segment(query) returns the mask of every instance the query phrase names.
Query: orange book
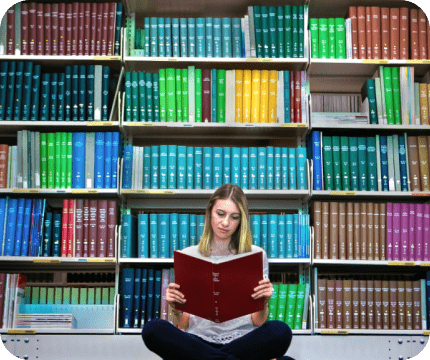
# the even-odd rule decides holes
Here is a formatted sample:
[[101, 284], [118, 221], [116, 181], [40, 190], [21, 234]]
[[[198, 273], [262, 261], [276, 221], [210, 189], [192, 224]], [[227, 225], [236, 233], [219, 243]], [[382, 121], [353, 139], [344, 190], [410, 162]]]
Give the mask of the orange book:
[[410, 14], [410, 45], [411, 59], [414, 60], [418, 60], [419, 58], [419, 35], [418, 14], [418, 10], [416, 9], [411, 9]]
[[401, 60], [405, 60], [409, 59], [409, 9], [407, 8], [400, 8], [400, 58]]
[[377, 6], [373, 6], [372, 8], [371, 6], [371, 16], [372, 36], [372, 59], [381, 59], [381, 8]]
[[358, 42], [358, 24], [357, 11], [357, 7], [353, 6], [349, 6], [349, 12], [348, 16], [351, 20], [351, 24], [352, 42], [353, 59], [357, 59], [359, 58], [358, 53], [359, 49]]
[[382, 59], [388, 60], [389, 59], [391, 54], [390, 47], [390, 12], [389, 8], [383, 7], [381, 9], [381, 41]]
[[366, 12], [365, 7], [361, 6], [357, 6], [357, 23], [358, 29], [357, 27], [358, 35], [358, 49], [359, 59], [367, 59], [366, 28]]
[[372, 28], [371, 11], [371, 7], [367, 6], [365, 9], [366, 19], [366, 55], [367, 59], [372, 59], [373, 52], [372, 49]]
[[390, 11], [390, 43], [391, 55], [391, 59], [396, 60], [400, 58], [399, 50], [400, 46], [400, 10], [397, 8], [391, 8]]
[[427, 59], [427, 25], [428, 21], [426, 16], [423, 10], [419, 9], [418, 12], [418, 19], [419, 41], [419, 57], [422, 61], [423, 60]]

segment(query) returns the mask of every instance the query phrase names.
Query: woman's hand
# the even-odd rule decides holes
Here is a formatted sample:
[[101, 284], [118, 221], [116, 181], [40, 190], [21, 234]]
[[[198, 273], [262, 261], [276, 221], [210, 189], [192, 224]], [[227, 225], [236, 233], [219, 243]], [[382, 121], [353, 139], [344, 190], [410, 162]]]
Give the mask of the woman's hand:
[[176, 309], [176, 304], [184, 304], [186, 301], [183, 294], [179, 291], [180, 285], [174, 283], [170, 283], [167, 288], [166, 293], [166, 299], [170, 306], [174, 309]]
[[260, 281], [259, 280], [259, 285], [255, 288], [254, 289], [255, 293], [251, 296], [255, 299], [264, 298], [265, 305], [266, 304], [268, 304], [273, 292], [273, 287], [269, 279], [265, 279]]

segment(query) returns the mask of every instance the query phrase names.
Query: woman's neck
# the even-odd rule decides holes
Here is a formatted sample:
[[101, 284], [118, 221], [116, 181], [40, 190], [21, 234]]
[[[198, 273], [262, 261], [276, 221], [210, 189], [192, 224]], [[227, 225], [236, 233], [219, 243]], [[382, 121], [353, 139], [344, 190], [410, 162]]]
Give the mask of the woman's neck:
[[230, 246], [230, 242], [228, 241], [218, 241], [213, 239], [211, 243], [211, 251], [212, 255], [221, 256], [229, 255], [230, 254], [235, 253], [235, 250]]

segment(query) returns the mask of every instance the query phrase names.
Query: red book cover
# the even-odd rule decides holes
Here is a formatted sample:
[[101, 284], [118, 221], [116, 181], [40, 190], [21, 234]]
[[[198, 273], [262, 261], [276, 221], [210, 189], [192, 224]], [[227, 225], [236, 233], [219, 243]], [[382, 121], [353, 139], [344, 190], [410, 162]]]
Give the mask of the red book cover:
[[58, 55], [58, 46], [59, 40], [58, 36], [59, 32], [58, 23], [58, 17], [59, 5], [57, 4], [52, 4], [51, 15], [51, 32], [52, 30], [51, 37], [51, 54], [54, 55]]
[[97, 6], [97, 12], [96, 33], [96, 40], [95, 55], [100, 56], [101, 54], [102, 33], [103, 19], [103, 3], [98, 3]]
[[203, 122], [211, 122], [211, 70], [209, 69], [203, 69], [202, 72], [202, 93], [203, 91], [202, 100], [202, 104]]
[[419, 58], [419, 35], [418, 14], [418, 10], [416, 9], [411, 9], [410, 14], [410, 51], [411, 51], [410, 55], [412, 60], [418, 60]]
[[67, 257], [68, 233], [69, 210], [69, 200], [64, 198], [63, 202], [62, 215], [62, 223], [61, 244], [61, 257]]
[[84, 231], [83, 224], [83, 216], [84, 200], [82, 199], [77, 199], [76, 202], [76, 208], [75, 229], [75, 257], [83, 257], [83, 235]]
[[400, 13], [398, 8], [391, 8], [390, 11], [390, 41], [391, 59], [394, 60], [398, 60], [400, 57], [400, 51], [399, 53], [400, 47]]
[[87, 200], [84, 200], [83, 211], [83, 240], [82, 244], [83, 252], [83, 257], [88, 257], [89, 255], [89, 200], [85, 199]]
[[107, 252], [106, 248], [107, 242], [107, 206], [108, 208], [107, 200], [99, 200], [97, 206], [98, 204], [98, 214], [97, 218], [98, 222], [97, 231], [97, 257], [106, 257]]
[[291, 123], [294, 123], [298, 121], [296, 121], [295, 110], [295, 71], [290, 71], [290, 117]]
[[108, 30], [107, 51], [107, 55], [110, 56], [114, 55], [114, 43], [115, 31], [116, 11], [116, 7], [117, 5], [114, 1], [113, 3], [109, 3], [109, 13]]
[[79, 3], [78, 26], [78, 55], [84, 55], [84, 51], [85, 33], [85, 4], [83, 3]]
[[97, 206], [98, 208], [97, 200], [90, 200], [89, 205], [89, 257], [96, 257], [97, 255]]
[[391, 55], [390, 46], [390, 17], [389, 8], [382, 7], [381, 10], [381, 41], [382, 59], [387, 60], [389, 60]]
[[37, 19], [36, 4], [34, 3], [29, 3], [29, 55], [36, 55], [37, 51], [36, 47], [37, 41]]
[[367, 59], [372, 59], [372, 53], [373, 55], [372, 46], [372, 30], [371, 11], [371, 7], [366, 6], [368, 7], [365, 7], [366, 23], [366, 53]]
[[0, 188], [7, 188], [8, 162], [8, 145], [4, 144], [0, 144]]
[[355, 6], [350, 6], [349, 8], [349, 12], [348, 16], [351, 20], [352, 43], [353, 57], [353, 59], [358, 59], [358, 53], [359, 49], [358, 44], [358, 24], [357, 11], [357, 7]]
[[4, 309], [5, 295], [6, 275], [5, 273], [0, 273], [0, 328], [4, 327], [3, 326], [3, 317]]
[[75, 200], [69, 200], [69, 204], [68, 223], [68, 230], [67, 235], [68, 233], [67, 250], [67, 256], [69, 257], [73, 257], [74, 255], [74, 225], [75, 205]]
[[45, 51], [45, 55], [51, 55], [51, 5], [49, 4], [44, 4], [44, 19], [45, 33], [44, 31], [45, 37], [44, 45]]
[[90, 39], [91, 33], [91, 3], [85, 3], [84, 20], [84, 55], [90, 55], [90, 45], [91, 37]]
[[91, 6], [91, 27], [90, 48], [90, 55], [95, 55], [96, 53], [97, 30], [98, 9], [97, 3], [92, 3]]
[[401, 60], [405, 60], [409, 59], [409, 9], [407, 8], [400, 8], [400, 58]]
[[358, 45], [359, 59], [367, 59], [367, 55], [366, 34], [366, 16], [365, 7], [359, 6], [357, 8], [357, 13], [358, 35]]
[[67, 4], [66, 7], [66, 55], [72, 55], [72, 38], [73, 34], [72, 31], [73, 13], [72, 4]]
[[29, 47], [28, 37], [29, 35], [29, 18], [28, 7], [28, 3], [24, 2], [22, 2], [21, 7], [21, 54], [24, 55], [28, 55]]
[[103, 14], [102, 25], [101, 46], [101, 55], [106, 56], [107, 54], [107, 47], [108, 33], [109, 13], [109, 3], [103, 3]]
[[59, 32], [58, 53], [60, 55], [65, 55], [66, 53], [66, 4], [64, 3], [60, 3], [59, 6], [59, 12], [58, 16], [59, 20], [59, 27], [58, 25]]
[[374, 6], [376, 7], [371, 7], [371, 13], [372, 33], [372, 59], [381, 59], [381, 9], [382, 8]]
[[[180, 285], [180, 290], [184, 295], [187, 303], [176, 305], [177, 310], [184, 311], [217, 323], [220, 323], [262, 310], [264, 306], [264, 299], [253, 300], [252, 296], [254, 289], [263, 278], [263, 265], [262, 252], [241, 254], [225, 258], [218, 262], [212, 262], [174, 251], [174, 260], [175, 282]], [[198, 288], [194, 285], [198, 283]]]
[[296, 123], [300, 123], [302, 122], [301, 105], [301, 73], [302, 72], [299, 71], [295, 72], [295, 104], [296, 116], [295, 121]]
[[117, 206], [116, 201], [108, 201], [108, 213], [107, 224], [108, 222], [107, 237], [108, 241], [107, 246], [107, 257], [115, 257], [115, 233], [117, 222]]
[[72, 36], [71, 41], [72, 39], [71, 46], [71, 54], [74, 55], [78, 55], [78, 44], [79, 34], [78, 30], [79, 26], [79, 3], [73, 3], [72, 6]]
[[45, 30], [44, 21], [44, 4], [37, 3], [36, 6], [36, 13], [37, 19], [36, 17], [37, 27], [37, 36], [36, 47], [37, 55], [44, 55], [44, 34]]
[[8, 9], [7, 14], [7, 55], [15, 55], [15, 10], [14, 6], [13, 6]]
[[418, 16], [419, 38], [419, 57], [422, 61], [423, 60], [427, 59], [427, 25], [428, 21], [425, 14], [420, 8], [418, 11]]

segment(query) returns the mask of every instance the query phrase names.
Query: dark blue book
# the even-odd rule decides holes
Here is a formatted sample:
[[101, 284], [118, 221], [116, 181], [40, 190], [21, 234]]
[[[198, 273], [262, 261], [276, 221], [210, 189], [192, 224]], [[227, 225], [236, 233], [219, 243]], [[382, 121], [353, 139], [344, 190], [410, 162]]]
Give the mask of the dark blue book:
[[169, 232], [170, 234], [170, 252], [169, 257], [173, 259], [173, 252], [177, 250], [179, 250], [179, 214], [175, 213], [171, 213], [169, 218], [170, 226]]
[[72, 188], [77, 189], [85, 189], [85, 172], [86, 150], [85, 146], [86, 142], [86, 134], [82, 132], [74, 133], [73, 134], [72, 169], [73, 169], [72, 178]]
[[186, 182], [187, 160], [187, 147], [185, 146], [178, 146], [177, 155], [177, 188], [180, 189], [185, 189], [186, 187]]
[[112, 168], [112, 147], [113, 133], [111, 132], [107, 132], [103, 134], [105, 138], [104, 141], [104, 159], [105, 163], [104, 170], [104, 188], [108, 189], [112, 188], [112, 172], [111, 174]]
[[380, 139], [380, 153], [381, 169], [382, 191], [389, 191], [389, 187], [388, 168], [388, 164], [387, 143], [387, 136], [382, 136], [381, 134]]
[[142, 328], [146, 321], [146, 317], [147, 297], [147, 289], [148, 273], [148, 269], [144, 267], [141, 271], [141, 286], [140, 301], [141, 301], [140, 308], [140, 328], [141, 326]]
[[93, 121], [94, 119], [94, 89], [95, 85], [94, 81], [94, 72], [95, 70], [94, 65], [91, 65], [87, 67], [86, 88], [86, 120], [89, 121]]
[[115, 56], [119, 56], [120, 54], [121, 35], [122, 15], [122, 3], [120, 2], [116, 4], [116, 10], [115, 31], [114, 53]]
[[108, 121], [109, 119], [109, 95], [110, 73], [110, 68], [106, 66], [103, 66], [102, 89], [102, 113], [101, 120], [104, 121]]
[[41, 77], [41, 84], [40, 105], [40, 115], [39, 119], [42, 121], [47, 121], [49, 120], [50, 112], [50, 74], [44, 73]]
[[188, 26], [187, 19], [185, 18], [180, 18], [180, 56], [183, 57], [187, 57], [188, 55]]
[[196, 19], [194, 18], [188, 18], [187, 22], [188, 24], [188, 56], [191, 57], [195, 57], [196, 55]]
[[151, 267], [148, 271], [147, 292], [147, 303], [146, 310], [147, 322], [148, 322], [153, 319], [154, 319], [154, 304], [155, 278], [155, 270]]
[[115, 188], [114, 189], [118, 187], [118, 167], [119, 149], [119, 145], [120, 139], [119, 134], [118, 132], [114, 132], [113, 134], [112, 132], [112, 150], [111, 154], [112, 158], [111, 165], [111, 179], [112, 177], [111, 184], [111, 188]]
[[95, 143], [94, 176], [94, 183], [96, 189], [101, 189], [105, 188], [105, 146], [104, 141], [105, 143], [105, 137], [103, 132], [95, 132]]
[[[23, 80], [23, 84], [22, 107], [22, 115], [21, 117], [24, 122], [30, 120], [31, 112], [31, 98], [32, 86], [33, 66], [33, 62], [26, 62], [25, 65]], [[0, 118], [1, 120], [1, 115]]]
[[7, 215], [6, 224], [4, 245], [3, 256], [13, 256], [15, 237], [16, 224], [18, 205], [18, 199], [12, 198], [8, 200]]
[[8, 62], [6, 61], [2, 61], [0, 67], [0, 120], [5, 120], [6, 102], [6, 97], [8, 86], [7, 88], [8, 76]]
[[234, 18], [230, 21], [232, 21], [232, 56], [235, 58], [241, 58], [242, 56], [242, 38], [241, 19], [239, 18]]
[[152, 85], [153, 97], [152, 101], [153, 105], [153, 121], [156, 122], [160, 122], [160, 110], [159, 89], [159, 75], [158, 73], [154, 73], [153, 75], [152, 73]]
[[311, 137], [311, 146], [312, 152], [308, 155], [310, 155], [313, 163], [313, 190], [323, 190], [322, 179], [322, 170], [321, 147], [321, 136], [320, 131], [313, 131]]
[[222, 18], [222, 57], [232, 57], [232, 23], [230, 18]]
[[158, 189], [160, 185], [159, 178], [159, 158], [160, 150], [159, 146], [151, 146], [151, 189]]
[[158, 214], [158, 228], [159, 250], [159, 258], [169, 258], [170, 256], [170, 252], [169, 248], [170, 242], [170, 236], [169, 232], [170, 228], [169, 219], [169, 214]]
[[72, 78], [71, 97], [72, 105], [71, 114], [71, 118], [74, 122], [79, 120], [79, 67], [80, 66], [76, 65], [72, 67]]
[[51, 252], [52, 244], [51, 246], [52, 238], [52, 229], [53, 213], [51, 212], [46, 212], [44, 224], [43, 248], [42, 252], [42, 256], [46, 257], [51, 256]]
[[401, 191], [408, 191], [408, 186], [407, 167], [406, 150], [405, 143], [405, 139], [403, 136], [399, 136], [399, 151], [400, 171]]
[[58, 98], [58, 75], [57, 73], [53, 73], [52, 75], [51, 73], [50, 95], [51, 96], [50, 101], [50, 120], [53, 121], [57, 121]]
[[167, 57], [171, 57], [172, 55], [172, 32], [171, 19], [169, 18], [165, 18], [164, 21], [164, 27], [165, 47], [165, 56]]
[[179, 214], [179, 250], [181, 250], [189, 246], [190, 246], [189, 241], [189, 214]]
[[16, 63], [17, 62], [14, 61], [10, 62], [8, 67], [7, 84], [6, 102], [5, 119], [8, 120], [15, 120], [13, 119], [14, 109], [14, 99], [15, 83], [16, 67], [17, 69]]
[[180, 57], [180, 36], [179, 23], [179, 19], [177, 18], [173, 18], [172, 21], [172, 27], [171, 31], [172, 35], [172, 53], [173, 57]]
[[123, 167], [123, 171], [122, 188], [125, 189], [131, 189], [132, 185], [132, 179], [133, 151], [133, 146], [131, 145], [125, 145], [124, 148]]
[[43, 235], [41, 232], [43, 221], [44, 206], [46, 199], [36, 199], [35, 203], [34, 212], [33, 222], [31, 230], [30, 247], [30, 256], [36, 257], [41, 255], [41, 236]]
[[124, 328], [132, 328], [133, 310], [134, 286], [134, 268], [124, 268], [121, 275], [121, 279], [120, 316], [120, 326]]
[[204, 147], [203, 150], [203, 189], [213, 189], [212, 173], [213, 167], [212, 162], [213, 164], [213, 159], [212, 148], [210, 147]]
[[53, 223], [52, 244], [52, 256], [56, 257], [60, 257], [61, 255], [61, 241], [62, 219], [62, 214], [60, 213], [54, 213], [53, 216]]
[[205, 19], [205, 23], [206, 29], [205, 28], [206, 39], [205, 41], [206, 45], [206, 49], [205, 53], [207, 58], [212, 58], [213, 56], [213, 18], [209, 17]]
[[138, 268], [136, 268], [134, 272], [134, 286], [133, 307], [133, 328], [139, 328], [139, 322], [141, 314], [140, 308], [141, 304], [141, 295], [142, 269]]
[[86, 67], [85, 65], [80, 65], [79, 68], [78, 90], [78, 117], [79, 121], [85, 121], [86, 119], [86, 84], [87, 80]]
[[158, 215], [156, 214], [150, 214], [149, 217], [150, 224], [149, 228], [150, 244], [150, 249], [149, 254], [150, 258], [158, 258], [159, 256], [159, 252], [158, 231]]
[[72, 118], [72, 67], [70, 66], [66, 66], [65, 69], [65, 121], [70, 121]]
[[23, 231], [22, 238], [21, 251], [20, 256], [27, 256], [29, 243], [30, 234], [31, 216], [33, 207], [33, 203], [32, 199], [26, 199], [25, 202], [24, 214]]
[[14, 105], [13, 120], [21, 120], [22, 100], [23, 86], [22, 88], [23, 82], [24, 66], [24, 62], [18, 62], [17, 64], [15, 78], [14, 101]]
[[59, 73], [58, 78], [57, 99], [58, 99], [57, 106], [57, 120], [60, 121], [64, 121], [65, 119], [65, 74], [63, 73]]
[[162, 281], [162, 270], [160, 269], [156, 269], [155, 272], [154, 293], [154, 319], [158, 319], [160, 318], [161, 308], [161, 295], [162, 291], [161, 287]]
[[20, 256], [21, 254], [22, 239], [23, 231], [24, 214], [25, 210], [25, 199], [21, 197], [18, 201], [17, 215], [16, 224], [16, 228], [14, 245], [13, 256]]
[[137, 257], [140, 258], [149, 258], [149, 218], [148, 214], [138, 214], [137, 223], [138, 223], [138, 227], [137, 232], [138, 230], [137, 243]]

